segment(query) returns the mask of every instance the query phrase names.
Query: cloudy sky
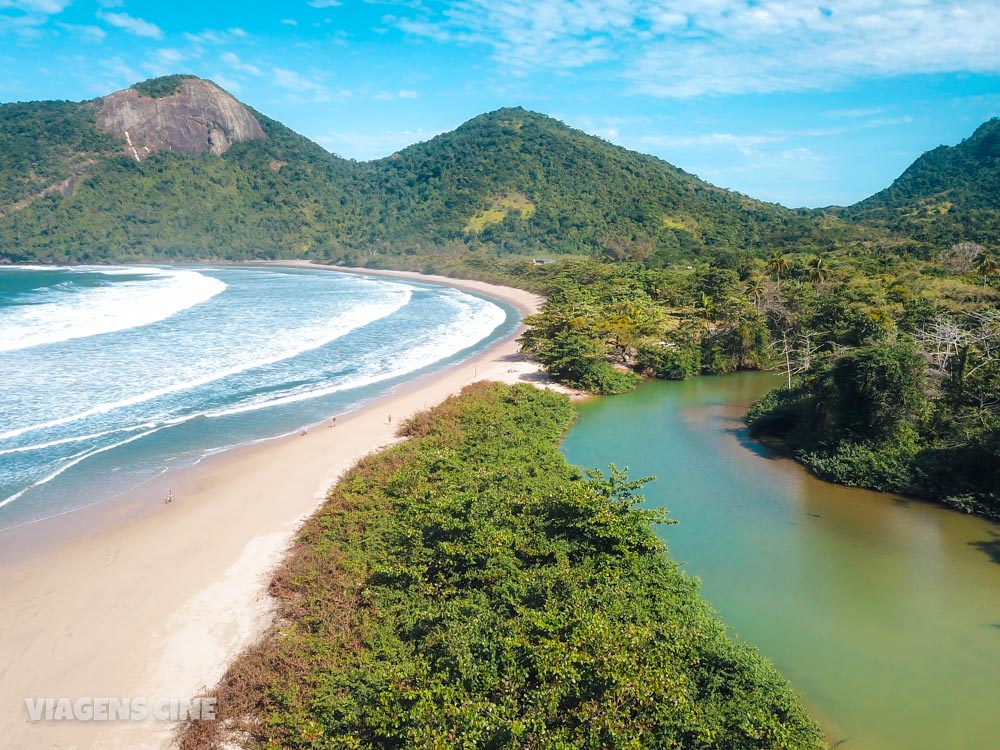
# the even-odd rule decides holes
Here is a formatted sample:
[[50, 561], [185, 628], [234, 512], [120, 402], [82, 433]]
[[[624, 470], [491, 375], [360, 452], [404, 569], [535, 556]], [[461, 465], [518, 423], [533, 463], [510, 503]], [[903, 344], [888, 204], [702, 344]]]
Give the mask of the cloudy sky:
[[793, 207], [852, 203], [886, 186], [919, 154], [940, 144], [955, 144], [988, 118], [1000, 115], [1000, 11], [995, 0], [729, 0], [290, 0], [278, 3], [244, 0], [238, 8], [217, 2], [113, 0], [0, 0], [0, 101], [93, 98], [153, 76], [185, 71], [213, 80], [245, 102], [343, 156], [362, 160], [380, 157], [449, 129], [484, 111], [516, 105], [543, 112], [617, 144], [659, 156], [718, 185]]

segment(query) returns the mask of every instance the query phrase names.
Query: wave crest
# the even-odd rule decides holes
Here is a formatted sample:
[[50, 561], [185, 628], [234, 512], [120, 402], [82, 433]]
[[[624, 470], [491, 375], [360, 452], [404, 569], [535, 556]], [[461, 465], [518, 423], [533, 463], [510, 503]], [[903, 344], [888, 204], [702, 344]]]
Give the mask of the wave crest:
[[66, 291], [60, 289], [51, 295], [53, 301], [7, 307], [0, 311], [0, 351], [9, 351], [50, 344], [149, 325], [165, 319], [214, 297], [228, 287], [223, 281], [192, 270], [144, 268], [140, 269], [103, 269], [98, 272], [108, 276], [142, 273], [143, 278], [129, 281], [115, 281], [105, 286], [89, 287], [72, 286]]

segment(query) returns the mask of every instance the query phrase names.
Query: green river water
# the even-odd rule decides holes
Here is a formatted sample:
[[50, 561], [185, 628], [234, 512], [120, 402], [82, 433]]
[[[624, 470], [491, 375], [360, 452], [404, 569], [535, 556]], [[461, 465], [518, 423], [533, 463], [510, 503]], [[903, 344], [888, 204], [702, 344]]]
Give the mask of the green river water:
[[657, 476], [645, 489], [647, 504], [667, 507], [677, 524], [660, 529], [673, 557], [703, 581], [703, 593], [734, 631], [775, 662], [826, 730], [830, 743], [846, 750], [981, 750], [1000, 747], [1000, 525], [921, 502], [819, 482], [798, 465], [749, 441], [741, 417], [750, 402], [781, 381], [771, 374], [751, 374], [645, 384], [629, 395], [586, 401], [562, 449], [573, 464], [606, 469], [609, 461], [630, 468], [630, 477]]

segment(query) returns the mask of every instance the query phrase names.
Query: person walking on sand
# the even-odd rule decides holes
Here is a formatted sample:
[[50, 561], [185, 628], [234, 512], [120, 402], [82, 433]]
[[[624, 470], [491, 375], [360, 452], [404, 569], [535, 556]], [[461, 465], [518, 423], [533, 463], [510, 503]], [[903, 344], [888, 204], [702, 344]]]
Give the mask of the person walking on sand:
[[172, 503], [174, 498], [174, 494], [172, 489], [168, 489], [167, 498], [166, 496], [165, 503], [168, 504]]
[[392, 423], [392, 419], [391, 412], [388, 416], [388, 423], [390, 424]]

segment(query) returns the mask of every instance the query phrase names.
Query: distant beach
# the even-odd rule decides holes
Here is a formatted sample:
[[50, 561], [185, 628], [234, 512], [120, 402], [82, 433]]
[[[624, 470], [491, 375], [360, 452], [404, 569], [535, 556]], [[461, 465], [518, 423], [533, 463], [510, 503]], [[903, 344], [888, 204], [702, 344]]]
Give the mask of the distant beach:
[[[407, 383], [354, 412], [326, 416], [307, 431], [209, 456], [196, 466], [171, 472], [115, 499], [53, 519], [0, 532], [0, 732], [12, 747], [163, 747], [169, 742], [169, 722], [28, 722], [25, 697], [141, 697], [151, 699], [192, 697], [218, 679], [232, 655], [252, 642], [268, 624], [272, 609], [266, 592], [270, 572], [303, 519], [322, 502], [327, 488], [360, 457], [393, 442], [398, 423], [480, 379], [545, 383], [537, 366], [518, 353], [515, 338], [520, 329], [474, 358]], [[534, 313], [542, 299], [523, 290], [409, 273], [373, 272], [378, 275], [451, 286], [514, 304], [522, 315]], [[368, 269], [331, 269], [372, 274]]]

